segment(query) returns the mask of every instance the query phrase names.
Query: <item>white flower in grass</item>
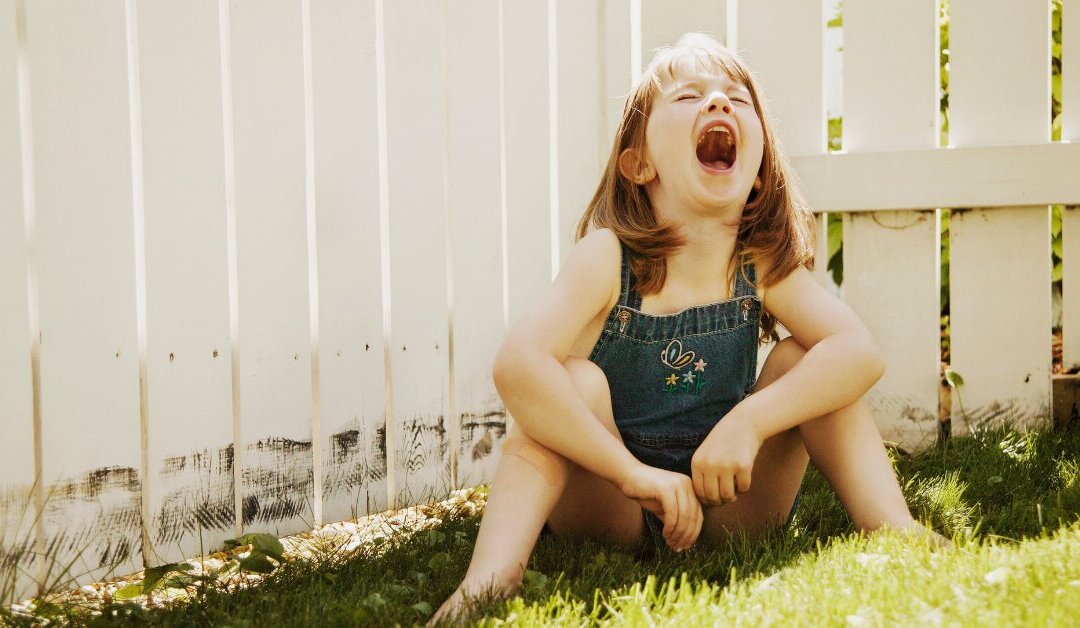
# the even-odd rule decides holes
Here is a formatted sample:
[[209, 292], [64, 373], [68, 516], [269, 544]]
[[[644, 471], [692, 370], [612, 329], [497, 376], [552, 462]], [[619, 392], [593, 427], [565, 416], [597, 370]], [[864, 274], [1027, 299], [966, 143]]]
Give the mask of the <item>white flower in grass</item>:
[[988, 584], [994, 585], [1004, 583], [1008, 578], [1010, 574], [1010, 569], [1006, 567], [1000, 567], [985, 574], [984, 579]]
[[883, 565], [891, 560], [889, 556], [881, 554], [856, 553], [855, 558], [859, 565], [863, 567], [871, 566], [872, 567]]

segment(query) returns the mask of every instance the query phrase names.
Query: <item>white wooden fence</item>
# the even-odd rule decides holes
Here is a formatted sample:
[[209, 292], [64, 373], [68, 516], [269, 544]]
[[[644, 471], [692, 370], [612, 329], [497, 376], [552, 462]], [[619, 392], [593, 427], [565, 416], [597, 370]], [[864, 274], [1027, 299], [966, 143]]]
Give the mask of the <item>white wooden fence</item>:
[[[761, 77], [783, 140], [816, 210], [844, 212], [845, 299], [865, 318], [889, 356], [889, 371], [870, 395], [883, 435], [917, 450], [937, 435], [939, 351], [939, 242], [936, 207], [955, 207], [951, 227], [952, 365], [964, 378], [963, 403], [972, 420], [1046, 426], [1050, 395], [1050, 203], [1080, 203], [1080, 145], [1049, 142], [1048, 0], [951, 0], [951, 148], [937, 148], [937, 7], [935, 1], [844, 0], [844, 154], [826, 154], [823, 47], [826, 12], [813, 0], [438, 0], [0, 0], [0, 559], [19, 570], [19, 590], [70, 563], [80, 582], [213, 549], [240, 531], [298, 532], [314, 524], [416, 502], [490, 478], [507, 419], [490, 380], [490, 363], [505, 328], [547, 286], [569, 247], [572, 228], [596, 185], [625, 94], [647, 51], [687, 30], [707, 30], [741, 51]], [[1065, 139], [1080, 139], [1080, 8], [1071, 0], [1065, 6]], [[1065, 273], [1065, 363], [1080, 363], [1079, 279]], [[1065, 212], [1065, 266], [1080, 267], [1080, 213]]]

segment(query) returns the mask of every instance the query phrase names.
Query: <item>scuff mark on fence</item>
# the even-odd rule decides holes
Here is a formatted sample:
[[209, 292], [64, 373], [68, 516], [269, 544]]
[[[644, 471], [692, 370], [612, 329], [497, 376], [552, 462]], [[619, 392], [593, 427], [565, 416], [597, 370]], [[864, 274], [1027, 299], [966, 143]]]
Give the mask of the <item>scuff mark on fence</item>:
[[81, 555], [81, 561], [75, 565], [93, 568], [109, 566], [126, 560], [141, 551], [141, 482], [136, 468], [113, 466], [90, 470], [75, 479], [59, 482], [46, 489], [44, 521], [47, 532], [46, 554], [66, 563], [74, 555]]
[[295, 517], [310, 510], [313, 487], [313, 461], [310, 441], [299, 441], [281, 437], [270, 437], [247, 446], [245, 453], [246, 466], [243, 470], [244, 496], [242, 502], [242, 521], [244, 525], [256, 522], [276, 521]]
[[197, 534], [199, 530], [231, 530], [235, 523], [233, 467], [234, 452], [231, 444], [225, 447], [216, 449], [205, 449], [185, 455], [167, 457], [163, 460], [161, 469], [157, 477], [161, 485], [158, 491], [163, 497], [157, 512], [154, 516], [153, 537], [156, 543], [168, 543], [178, 540], [187, 534]]

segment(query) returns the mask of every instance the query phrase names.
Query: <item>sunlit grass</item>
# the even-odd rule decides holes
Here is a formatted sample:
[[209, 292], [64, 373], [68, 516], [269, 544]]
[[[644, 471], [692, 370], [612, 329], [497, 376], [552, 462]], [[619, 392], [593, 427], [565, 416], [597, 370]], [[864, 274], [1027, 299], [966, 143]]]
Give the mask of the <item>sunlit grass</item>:
[[[956, 548], [934, 552], [923, 542], [890, 534], [858, 534], [822, 476], [811, 467], [794, 524], [754, 541], [739, 537], [725, 547], [677, 554], [658, 548], [626, 549], [587, 540], [548, 537], [538, 542], [520, 597], [480, 604], [473, 622], [526, 624], [737, 625], [897, 625], [1067, 625], [1080, 615], [1080, 425], [1051, 433], [990, 430], [952, 441], [916, 457], [891, 456], [913, 514], [956, 541]], [[450, 517], [437, 527], [353, 555], [327, 548], [315, 562], [288, 562], [255, 588], [229, 593], [208, 585], [193, 600], [167, 609], [148, 610], [137, 604], [112, 602], [97, 624], [173, 625], [385, 625], [423, 623], [459, 583], [469, 560], [479, 521], [477, 516]], [[92, 619], [72, 609], [50, 609], [67, 620], [85, 624]], [[32, 620], [8, 617], [27, 626]]]

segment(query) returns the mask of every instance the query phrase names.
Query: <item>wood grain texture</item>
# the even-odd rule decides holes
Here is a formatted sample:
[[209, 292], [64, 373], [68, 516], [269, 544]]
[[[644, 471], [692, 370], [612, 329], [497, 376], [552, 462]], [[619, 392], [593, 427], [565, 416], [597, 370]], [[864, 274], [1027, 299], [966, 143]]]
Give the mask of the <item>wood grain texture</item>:
[[374, 2], [331, 1], [311, 3], [316, 212], [318, 241], [320, 364], [320, 393], [323, 458], [323, 519], [332, 522], [385, 509], [387, 502], [386, 485], [383, 309], [379, 206], [375, 24]]

